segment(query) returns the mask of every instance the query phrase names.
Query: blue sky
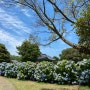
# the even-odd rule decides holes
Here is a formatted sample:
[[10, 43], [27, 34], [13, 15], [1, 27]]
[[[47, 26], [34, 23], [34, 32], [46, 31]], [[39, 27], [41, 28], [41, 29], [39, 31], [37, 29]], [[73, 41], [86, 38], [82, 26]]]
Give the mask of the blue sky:
[[[30, 33], [32, 33], [35, 28], [32, 28], [32, 26], [33, 25], [29, 24], [33, 22], [33, 17], [35, 16], [31, 14], [32, 12], [28, 9], [22, 8], [21, 10], [21, 8], [17, 6], [15, 7], [9, 8], [1, 7], [0, 5], [0, 43], [6, 44], [5, 45], [9, 52], [13, 55], [17, 55], [17, 53], [16, 46], [17, 46], [21, 45], [24, 40], [29, 38]], [[70, 47], [62, 41], [61, 40], [57, 40], [59, 41], [55, 42], [49, 46], [43, 47], [41, 45], [40, 50], [43, 54], [46, 54], [50, 56], [58, 56], [61, 52], [64, 49]], [[69, 40], [74, 42], [77, 43], [77, 37], [75, 36], [71, 33], [72, 34], [70, 34], [67, 36], [66, 36]], [[46, 36], [41, 36], [44, 37]]]

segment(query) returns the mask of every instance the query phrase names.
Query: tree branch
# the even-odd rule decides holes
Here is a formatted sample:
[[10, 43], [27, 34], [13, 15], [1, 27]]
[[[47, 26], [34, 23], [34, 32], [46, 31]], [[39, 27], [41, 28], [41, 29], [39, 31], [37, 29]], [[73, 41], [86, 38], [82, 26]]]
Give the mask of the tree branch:
[[45, 46], [49, 45], [54, 42], [60, 39], [59, 37], [50, 42], [46, 44], [41, 44], [39, 45]]
[[54, 4], [54, 6], [58, 11], [59, 13], [63, 15], [64, 18], [68, 21], [72, 23], [76, 23], [75, 22], [69, 19], [61, 10], [57, 5], [50, 0], [48, 0], [53, 6]]
[[[45, 5], [44, 8], [44, 12], [42, 9], [40, 6], [41, 5], [36, 5], [34, 2], [32, 6], [31, 4], [29, 5], [26, 4], [26, 6], [27, 6], [35, 11], [36, 13], [39, 17], [45, 24], [45, 25], [51, 29], [58, 37], [58, 38], [52, 41], [47, 44], [46, 45], [50, 44], [55, 41], [59, 39], [62, 39], [65, 43], [74, 48], [79, 50], [79, 51], [83, 53], [84, 52], [86, 52], [90, 54], [90, 50], [84, 47], [77, 44], [75, 44], [71, 42], [66, 39], [64, 39], [66, 38], [61, 35], [63, 34], [60, 34], [59, 30], [57, 28], [54, 23], [53, 21], [52, 23], [52, 21], [48, 15], [46, 14], [45, 9]], [[57, 5], [50, 0], [48, 0], [53, 6], [54, 4], [54, 6], [58, 11], [61, 15], [62, 14], [63, 17], [68, 21], [72, 23], [76, 23], [75, 22], [71, 20], [61, 11]], [[45, 4], [44, 2], [43, 4]], [[85, 51], [86, 50], [88, 51]]]

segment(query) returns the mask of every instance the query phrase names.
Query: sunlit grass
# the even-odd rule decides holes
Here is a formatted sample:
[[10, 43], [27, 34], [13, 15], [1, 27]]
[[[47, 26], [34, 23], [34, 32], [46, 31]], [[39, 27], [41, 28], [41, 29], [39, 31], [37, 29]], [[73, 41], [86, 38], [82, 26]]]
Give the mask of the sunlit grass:
[[81, 86], [79, 90], [90, 90], [90, 87], [86, 86]]
[[90, 87], [86, 86], [81, 86], [75, 85], [77, 86], [73, 85], [75, 86], [71, 85], [70, 86], [68, 85], [59, 85], [55, 84], [43, 83], [39, 82], [41, 83], [37, 82], [29, 81], [25, 81], [14, 79], [7, 78], [3, 77], [1, 77], [0, 80], [0, 90], [90, 90]]
[[70, 85], [72, 86], [67, 85], [63, 85], [51, 84], [45, 83], [41, 83], [30, 81], [25, 81], [14, 79], [8, 79], [7, 77], [7, 81], [8, 80], [15, 86], [16, 90], [90, 90], [90, 88], [86, 86], [86, 87], [79, 86], [81, 87], [77, 86], [79, 85], [74, 86]]

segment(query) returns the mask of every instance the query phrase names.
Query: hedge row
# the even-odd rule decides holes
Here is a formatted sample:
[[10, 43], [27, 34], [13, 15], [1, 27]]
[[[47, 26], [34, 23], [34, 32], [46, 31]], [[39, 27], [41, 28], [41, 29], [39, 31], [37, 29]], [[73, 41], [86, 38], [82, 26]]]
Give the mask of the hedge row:
[[8, 63], [4, 62], [0, 63], [0, 75], [3, 76], [11, 78], [16, 78], [22, 80], [28, 79], [29, 80], [34, 80], [44, 82], [56, 83], [61, 84], [69, 84], [78, 85], [76, 84], [85, 85], [90, 85], [90, 60], [85, 60], [84, 58], [84, 60], [77, 63], [74, 63], [74, 61], [68, 61], [66, 60], [60, 61], [56, 64], [55, 64], [51, 62], [44, 61], [37, 64], [32, 62], [25, 62], [19, 63], [21, 62], [15, 63]]

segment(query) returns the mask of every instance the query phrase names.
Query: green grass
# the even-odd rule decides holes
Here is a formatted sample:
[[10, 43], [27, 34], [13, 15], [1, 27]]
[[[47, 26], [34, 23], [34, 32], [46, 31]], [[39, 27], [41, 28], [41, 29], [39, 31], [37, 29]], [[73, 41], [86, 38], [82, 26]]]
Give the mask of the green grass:
[[45, 83], [41, 83], [30, 81], [25, 81], [14, 79], [8, 79], [7, 77], [8, 82], [9, 81], [15, 86], [16, 90], [78, 90], [79, 87], [79, 89], [80, 90], [90, 90], [90, 88], [86, 86], [84, 87], [85, 86], [80, 86], [80, 88], [78, 85], [76, 86], [62, 85], [52, 84]]
[[90, 90], [90, 87], [86, 86], [82, 86], [81, 85], [80, 90]]

